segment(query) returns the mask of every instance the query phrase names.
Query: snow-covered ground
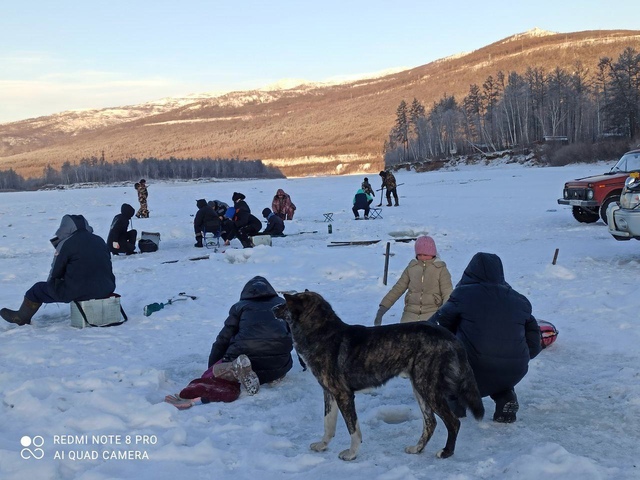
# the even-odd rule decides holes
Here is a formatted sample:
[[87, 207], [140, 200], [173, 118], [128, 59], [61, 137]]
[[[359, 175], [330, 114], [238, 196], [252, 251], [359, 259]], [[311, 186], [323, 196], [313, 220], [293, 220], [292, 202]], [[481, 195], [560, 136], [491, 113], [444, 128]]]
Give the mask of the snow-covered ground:
[[[401, 207], [383, 208], [383, 220], [353, 221], [350, 204], [363, 176], [210, 183], [149, 183], [150, 219], [134, 220], [136, 229], [162, 233], [161, 249], [156, 253], [114, 258], [113, 264], [128, 323], [114, 328], [72, 329], [67, 304], [44, 306], [29, 327], [0, 324], [0, 479], [162, 479], [185, 478], [237, 479], [385, 479], [640, 479], [640, 344], [639, 305], [640, 242], [615, 242], [602, 222], [589, 225], [576, 223], [567, 207], [557, 205], [564, 181], [609, 169], [604, 165], [581, 165], [559, 168], [531, 168], [512, 164], [416, 174], [402, 171], [397, 175]], [[446, 433], [442, 422], [422, 455], [407, 455], [403, 447], [416, 442], [421, 430], [421, 417], [407, 380], [397, 379], [374, 391], [355, 396], [364, 440], [358, 459], [347, 464], [336, 457], [350, 440], [341, 418], [335, 440], [324, 454], [310, 451], [309, 444], [320, 439], [323, 427], [322, 391], [311, 374], [296, 364], [282, 383], [228, 404], [208, 404], [181, 411], [162, 401], [205, 370], [210, 347], [245, 282], [256, 274], [266, 276], [278, 291], [311, 289], [322, 294], [346, 322], [372, 325], [379, 302], [413, 256], [413, 243], [395, 243], [392, 238], [432, 234], [456, 284], [473, 253], [484, 250], [502, 256], [507, 281], [531, 300], [536, 317], [554, 322], [561, 332], [557, 342], [531, 362], [528, 376], [516, 387], [521, 407], [516, 423], [508, 425], [491, 422], [494, 402], [485, 398], [486, 420], [463, 419], [455, 456], [441, 461], [434, 453], [444, 445]], [[74, 190], [0, 194], [0, 305], [16, 309], [32, 282], [46, 279], [53, 253], [49, 240], [65, 213], [82, 213], [103, 238], [123, 201], [138, 207], [133, 187], [107, 187]], [[219, 253], [194, 248], [192, 224], [196, 198], [231, 200], [233, 191], [243, 192], [255, 213], [269, 205], [278, 187], [290, 194], [298, 209], [285, 233], [316, 232], [273, 239], [273, 246]], [[199, 298], [178, 302], [145, 318], [143, 305], [165, 301], [182, 291]], [[381, 239], [376, 245], [326, 248], [330, 241]], [[386, 241], [392, 241], [388, 286], [382, 285]], [[400, 300], [383, 321], [398, 322], [403, 307]], [[322, 218], [325, 212], [334, 212], [331, 236]], [[556, 266], [551, 264], [556, 247], [560, 249]], [[187, 260], [209, 252], [208, 260]], [[379, 186], [379, 176], [369, 175], [374, 186]]]

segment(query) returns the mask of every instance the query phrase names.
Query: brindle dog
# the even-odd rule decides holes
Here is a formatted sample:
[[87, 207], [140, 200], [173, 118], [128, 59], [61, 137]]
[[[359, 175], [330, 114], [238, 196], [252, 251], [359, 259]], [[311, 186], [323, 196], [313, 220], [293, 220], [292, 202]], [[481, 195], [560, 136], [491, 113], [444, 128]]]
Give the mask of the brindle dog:
[[362, 438], [355, 407], [355, 391], [381, 386], [393, 377], [403, 374], [410, 379], [416, 399], [424, 417], [423, 432], [416, 445], [405, 447], [406, 453], [421, 453], [437, 427], [434, 413], [445, 422], [448, 433], [445, 447], [437, 453], [438, 458], [446, 458], [453, 455], [460, 422], [448, 404], [447, 398], [456, 397], [459, 405], [470, 410], [476, 419], [481, 420], [484, 414], [484, 407], [464, 348], [452, 334], [443, 328], [420, 322], [370, 327], [345, 324], [336, 314], [328, 302], [319, 294], [312, 292], [283, 295], [287, 303], [274, 307], [275, 316], [287, 321], [291, 328], [295, 347], [323, 388], [325, 409], [323, 438], [310, 446], [313, 451], [324, 451], [335, 434], [338, 408], [344, 418], [351, 440], [350, 448], [339, 453], [341, 460], [352, 460], [356, 458]]

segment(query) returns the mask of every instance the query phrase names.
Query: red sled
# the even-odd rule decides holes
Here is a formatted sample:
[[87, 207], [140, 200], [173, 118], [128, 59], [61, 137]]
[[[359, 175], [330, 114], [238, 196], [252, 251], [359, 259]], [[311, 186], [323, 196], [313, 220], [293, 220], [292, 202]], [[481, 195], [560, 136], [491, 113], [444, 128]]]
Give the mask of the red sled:
[[559, 332], [555, 326], [550, 322], [542, 320], [537, 320], [541, 333], [541, 341], [542, 349], [546, 348], [556, 341]]

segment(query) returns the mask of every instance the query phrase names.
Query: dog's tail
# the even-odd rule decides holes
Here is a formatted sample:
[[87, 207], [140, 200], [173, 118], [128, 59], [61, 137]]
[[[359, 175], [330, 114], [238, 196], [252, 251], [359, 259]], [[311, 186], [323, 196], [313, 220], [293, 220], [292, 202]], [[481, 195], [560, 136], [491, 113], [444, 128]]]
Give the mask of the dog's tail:
[[480, 420], [483, 418], [485, 411], [475, 378], [467, 357], [466, 352], [463, 347], [459, 348], [457, 357], [459, 373], [458, 378], [457, 392], [458, 402], [470, 410], [476, 420]]

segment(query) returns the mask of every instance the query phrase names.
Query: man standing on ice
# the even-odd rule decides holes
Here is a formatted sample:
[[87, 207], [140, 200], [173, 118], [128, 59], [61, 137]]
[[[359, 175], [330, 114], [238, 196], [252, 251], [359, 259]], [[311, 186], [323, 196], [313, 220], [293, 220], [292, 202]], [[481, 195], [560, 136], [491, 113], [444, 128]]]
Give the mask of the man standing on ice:
[[0, 309], [0, 316], [8, 322], [20, 325], [30, 324], [33, 316], [43, 303], [66, 303], [107, 297], [115, 291], [115, 279], [112, 269], [110, 253], [103, 239], [92, 233], [93, 229], [82, 215], [64, 215], [54, 237], [50, 241], [56, 249], [50, 273], [46, 282], [37, 282], [26, 292], [21, 307], [16, 311], [5, 308]]

